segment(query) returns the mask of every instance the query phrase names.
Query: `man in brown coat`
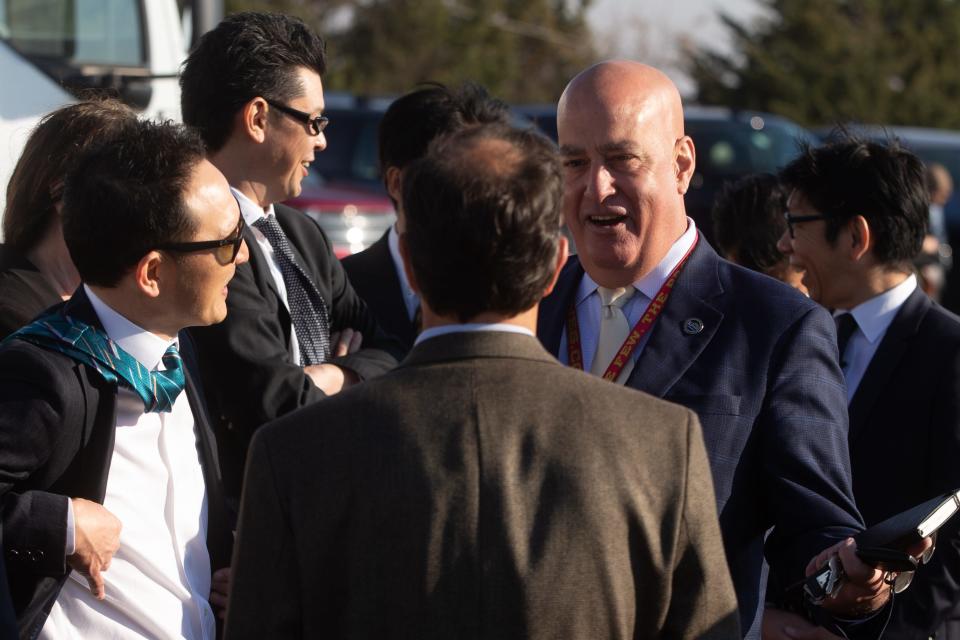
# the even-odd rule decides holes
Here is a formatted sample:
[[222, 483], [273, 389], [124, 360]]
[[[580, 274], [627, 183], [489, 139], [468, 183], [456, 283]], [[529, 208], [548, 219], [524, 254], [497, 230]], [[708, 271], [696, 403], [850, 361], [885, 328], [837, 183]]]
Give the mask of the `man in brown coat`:
[[395, 371], [269, 424], [255, 435], [247, 465], [227, 626], [227, 638], [345, 637], [362, 638], [739, 638], [735, 598], [720, 537], [710, 473], [697, 418], [691, 411], [560, 365], [533, 338], [538, 303], [551, 289], [568, 253], [560, 231], [560, 164], [550, 144], [536, 134], [485, 124], [439, 140], [405, 174], [402, 192], [408, 225], [400, 240], [408, 278], [421, 297], [424, 329], [408, 358]]

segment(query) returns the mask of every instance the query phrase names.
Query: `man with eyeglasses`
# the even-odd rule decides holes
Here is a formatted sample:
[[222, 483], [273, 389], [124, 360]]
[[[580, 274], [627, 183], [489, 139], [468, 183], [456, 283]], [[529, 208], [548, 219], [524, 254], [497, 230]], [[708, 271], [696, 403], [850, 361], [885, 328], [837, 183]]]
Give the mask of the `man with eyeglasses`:
[[[854, 497], [868, 526], [927, 499], [960, 486], [960, 319], [930, 300], [918, 286], [912, 262], [921, 249], [928, 213], [928, 197], [921, 160], [895, 143], [882, 144], [848, 138], [817, 148], [808, 148], [781, 173], [790, 191], [785, 217], [788, 225], [777, 246], [801, 272], [812, 299], [834, 312], [850, 419], [849, 435]], [[909, 589], [898, 596], [884, 638], [960, 637], [957, 605], [960, 600], [960, 541], [955, 524], [941, 532], [933, 560], [919, 568]]]
[[364, 302], [356, 295], [318, 224], [301, 212], [278, 203], [298, 195], [313, 158], [326, 147], [322, 77], [326, 66], [323, 40], [298, 19], [278, 14], [241, 13], [232, 15], [202, 37], [184, 66], [181, 78], [183, 120], [200, 132], [208, 146], [210, 160], [224, 173], [239, 201], [247, 227], [244, 233], [250, 248], [250, 263], [241, 267], [230, 285], [228, 321], [195, 331], [205, 390], [214, 418], [228, 494], [239, 497], [246, 450], [253, 432], [262, 424], [392, 368], [403, 349], [381, 332]]
[[242, 236], [244, 222], [225, 177], [206, 159], [202, 140], [183, 126], [129, 120], [108, 143], [86, 151], [66, 181], [62, 219], [64, 239], [83, 282], [69, 301], [48, 311], [0, 345], [0, 489], [4, 551], [20, 636], [33, 639], [175, 637], [214, 640], [217, 625], [213, 607], [224, 610], [232, 542], [231, 525], [221, 487], [214, 437], [192, 376], [196, 360], [183, 328], [221, 322], [227, 314], [227, 284], [249, 255]]
[[[607, 61], [585, 70], [568, 84], [558, 105], [559, 144], [564, 166], [564, 215], [579, 254], [568, 261], [552, 294], [541, 305], [537, 333], [547, 349], [564, 362], [615, 382], [670, 400], [694, 410], [700, 418], [713, 478], [724, 546], [738, 600], [743, 631], [747, 633], [757, 621], [763, 593], [761, 570], [764, 555], [775, 572], [791, 582], [803, 580], [808, 563], [825, 549], [834, 548], [851, 579], [824, 606], [846, 617], [861, 617], [885, 605], [889, 590], [873, 579], [882, 575], [859, 561], [845, 540], [863, 527], [853, 499], [847, 448], [847, 423], [842, 380], [833, 345], [834, 326], [826, 312], [789, 286], [725, 261], [700, 236], [682, 201], [695, 171], [695, 144], [684, 132], [681, 100], [675, 85], [659, 70], [631, 61]], [[857, 623], [860, 629], [881, 621], [877, 616]]]

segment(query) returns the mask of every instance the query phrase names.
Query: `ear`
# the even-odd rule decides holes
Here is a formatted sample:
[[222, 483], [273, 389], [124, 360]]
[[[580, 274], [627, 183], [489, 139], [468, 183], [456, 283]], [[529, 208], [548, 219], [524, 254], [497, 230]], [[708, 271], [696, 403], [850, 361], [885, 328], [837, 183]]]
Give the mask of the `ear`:
[[402, 260], [404, 271], [411, 289], [420, 296], [420, 291], [412, 265], [410, 258], [410, 251], [407, 242], [407, 237], [404, 232], [400, 232], [398, 245]]
[[566, 237], [561, 235], [558, 241], [558, 245], [557, 258], [554, 267], [554, 271], [550, 281], [542, 294], [542, 298], [547, 297], [553, 290], [558, 280], [560, 274], [568, 258], [568, 241]]
[[851, 218], [848, 222], [848, 230], [850, 234], [850, 257], [854, 260], [860, 261], [872, 248], [873, 238], [869, 223], [862, 214]]
[[676, 144], [676, 154], [675, 159], [677, 188], [679, 195], [684, 195], [687, 191], [695, 170], [696, 163], [695, 158], [696, 153], [693, 141], [689, 136], [683, 136]]
[[134, 281], [137, 289], [148, 297], [155, 298], [159, 297], [160, 293], [160, 284], [162, 279], [161, 270], [170, 265], [166, 264], [173, 260], [156, 250], [152, 250], [143, 256], [134, 268]]
[[385, 180], [387, 190], [390, 197], [398, 203], [402, 203], [402, 172], [400, 168], [393, 166], [389, 166], [386, 171]]
[[244, 135], [258, 143], [262, 143], [266, 137], [266, 132], [268, 112], [269, 107], [267, 103], [263, 98], [258, 96], [252, 99], [245, 104], [236, 116], [239, 120], [239, 131]]

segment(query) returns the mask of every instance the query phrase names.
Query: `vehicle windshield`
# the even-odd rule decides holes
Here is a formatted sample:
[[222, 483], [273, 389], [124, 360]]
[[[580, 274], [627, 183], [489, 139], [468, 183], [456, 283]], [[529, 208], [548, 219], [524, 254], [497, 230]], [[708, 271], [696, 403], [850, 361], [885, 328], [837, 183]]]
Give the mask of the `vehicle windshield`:
[[698, 171], [720, 176], [730, 176], [758, 172], [776, 172], [793, 159], [799, 151], [798, 142], [808, 140], [810, 135], [799, 127], [786, 123], [766, 124], [760, 116], [755, 116], [748, 122], [689, 120], [685, 121], [685, 131], [694, 141], [697, 153], [697, 167]]
[[0, 0], [0, 37], [21, 54], [30, 59], [61, 63], [71, 67], [90, 65], [129, 67], [141, 67], [145, 65], [146, 58], [140, 0]]

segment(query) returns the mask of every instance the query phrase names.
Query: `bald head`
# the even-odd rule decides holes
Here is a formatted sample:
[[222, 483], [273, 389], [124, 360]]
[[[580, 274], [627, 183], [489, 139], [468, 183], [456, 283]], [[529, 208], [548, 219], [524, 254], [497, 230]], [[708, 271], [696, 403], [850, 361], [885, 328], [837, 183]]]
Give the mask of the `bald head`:
[[683, 200], [695, 167], [695, 153], [692, 140], [684, 135], [681, 99], [675, 85], [661, 72], [644, 64], [627, 61], [607, 61], [594, 66], [577, 75], [565, 89], [558, 106], [558, 139], [564, 164], [564, 216], [575, 241], [581, 262], [593, 280], [602, 286], [615, 288], [634, 283], [655, 268], [688, 227]]
[[[684, 136], [682, 103], [679, 92], [673, 82], [662, 72], [650, 66], [638, 62], [622, 60], [613, 60], [599, 63], [583, 71], [573, 78], [564, 90], [558, 105], [558, 120], [570, 109], [589, 109], [599, 114], [622, 115], [628, 113], [637, 120], [654, 120], [675, 139]], [[563, 144], [562, 133], [560, 143]]]

